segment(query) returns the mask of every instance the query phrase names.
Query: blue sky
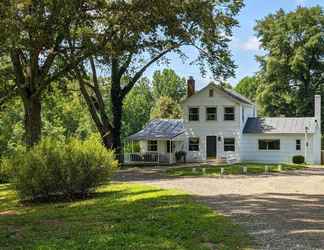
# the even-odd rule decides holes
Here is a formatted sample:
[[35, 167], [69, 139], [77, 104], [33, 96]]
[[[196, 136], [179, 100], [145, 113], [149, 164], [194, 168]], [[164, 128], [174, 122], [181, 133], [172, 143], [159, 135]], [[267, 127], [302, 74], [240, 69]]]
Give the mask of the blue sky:
[[[261, 19], [267, 15], [276, 11], [281, 8], [287, 11], [292, 11], [298, 6], [308, 6], [324, 5], [324, 0], [245, 0], [245, 6], [241, 11], [238, 17], [237, 17], [241, 27], [235, 28], [232, 41], [230, 46], [234, 61], [238, 67], [236, 71], [236, 77], [228, 80], [233, 86], [242, 78], [249, 75], [253, 75], [258, 69], [258, 65], [255, 59], [255, 55], [262, 54], [262, 52], [259, 48], [259, 43], [256, 37], [253, 28], [255, 24], [255, 20]], [[179, 57], [171, 53], [169, 57], [170, 62], [169, 65], [155, 65], [148, 69], [145, 75], [151, 78], [154, 71], [160, 69], [167, 67], [173, 68], [178, 74], [185, 77], [191, 76], [195, 77], [197, 88], [201, 88], [207, 84], [212, 79], [210, 74], [203, 78], [200, 73], [198, 66], [190, 65], [188, 63], [184, 63]], [[190, 57], [195, 55], [195, 50], [187, 47], [184, 52]]]

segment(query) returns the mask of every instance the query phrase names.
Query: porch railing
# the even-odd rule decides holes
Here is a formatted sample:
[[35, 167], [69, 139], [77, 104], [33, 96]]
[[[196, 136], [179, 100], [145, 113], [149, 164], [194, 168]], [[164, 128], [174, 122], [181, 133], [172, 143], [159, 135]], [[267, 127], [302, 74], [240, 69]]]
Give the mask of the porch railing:
[[174, 162], [174, 158], [173, 154], [163, 153], [147, 152], [145, 153], [128, 153], [124, 154], [124, 163], [128, 164], [145, 163], [154, 163], [158, 164], [161, 163], [165, 164], [172, 163]]

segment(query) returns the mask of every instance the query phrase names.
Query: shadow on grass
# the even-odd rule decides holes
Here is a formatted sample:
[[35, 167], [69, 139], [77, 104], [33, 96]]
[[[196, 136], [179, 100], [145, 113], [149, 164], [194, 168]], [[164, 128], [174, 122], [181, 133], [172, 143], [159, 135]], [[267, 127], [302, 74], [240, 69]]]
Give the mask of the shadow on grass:
[[14, 249], [21, 247], [28, 249], [42, 248], [51, 249], [171, 249], [219, 249], [243, 249], [249, 245], [246, 235], [239, 226], [232, 224], [228, 218], [216, 214], [206, 207], [195, 202], [187, 195], [170, 190], [163, 190], [145, 186], [121, 184], [114, 184], [101, 188], [97, 194], [86, 200], [51, 204], [39, 204], [20, 208], [20, 213], [14, 216], [6, 215], [0, 217], [0, 240], [3, 248]]
[[324, 243], [324, 195], [318, 195], [282, 193], [266, 193], [257, 195], [235, 195], [197, 196], [198, 201], [209, 203], [208, 205], [225, 214], [231, 216], [235, 221], [244, 226], [251, 235], [261, 243], [263, 248], [270, 249], [323, 249]]

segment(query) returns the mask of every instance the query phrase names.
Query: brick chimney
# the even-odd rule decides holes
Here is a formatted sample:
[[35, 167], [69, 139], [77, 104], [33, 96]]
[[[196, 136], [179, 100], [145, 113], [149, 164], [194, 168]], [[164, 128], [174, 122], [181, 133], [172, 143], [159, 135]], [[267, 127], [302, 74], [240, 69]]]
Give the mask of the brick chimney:
[[191, 75], [187, 81], [187, 96], [189, 97], [195, 94], [195, 81]]
[[321, 96], [319, 95], [315, 95], [314, 113], [314, 116], [317, 121], [320, 127], [321, 121]]

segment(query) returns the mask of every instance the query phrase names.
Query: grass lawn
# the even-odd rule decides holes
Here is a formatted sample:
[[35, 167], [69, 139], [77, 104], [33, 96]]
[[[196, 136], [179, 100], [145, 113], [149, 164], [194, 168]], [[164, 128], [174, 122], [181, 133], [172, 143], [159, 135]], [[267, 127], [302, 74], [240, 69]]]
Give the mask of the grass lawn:
[[[224, 165], [199, 165], [191, 167], [187, 167], [171, 168], [166, 171], [167, 174], [171, 176], [219, 176], [221, 173], [221, 168], [224, 168], [224, 174], [243, 174], [243, 167], [247, 167], [247, 174], [259, 174], [265, 172], [265, 166], [268, 166], [269, 172], [279, 172], [278, 164], [269, 164], [247, 163], [238, 163], [240, 164]], [[305, 165], [289, 164], [280, 164], [282, 167], [282, 171], [295, 170], [301, 169], [305, 168]], [[197, 169], [193, 172], [193, 168]], [[203, 168], [205, 168], [205, 172], [203, 172]]]
[[10, 185], [0, 185], [0, 249], [112, 249], [230, 249], [248, 249], [250, 242], [246, 234], [239, 226], [232, 223], [230, 219], [216, 213], [205, 206], [195, 202], [188, 195], [172, 190], [163, 190], [147, 186], [131, 184], [113, 184], [101, 187], [92, 198], [83, 201], [65, 202], [60, 202], [49, 204], [40, 203], [32, 205], [22, 205], [18, 202], [15, 194]]

